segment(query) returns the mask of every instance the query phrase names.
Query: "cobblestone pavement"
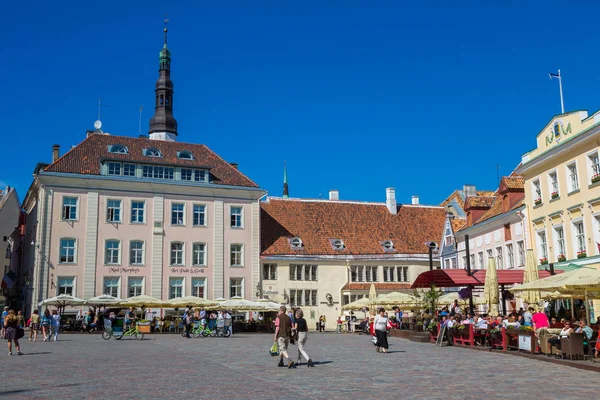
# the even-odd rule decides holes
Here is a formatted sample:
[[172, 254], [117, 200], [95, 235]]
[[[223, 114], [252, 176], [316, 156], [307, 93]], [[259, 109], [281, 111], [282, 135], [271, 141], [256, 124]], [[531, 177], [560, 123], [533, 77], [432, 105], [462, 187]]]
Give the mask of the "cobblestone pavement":
[[51, 343], [22, 341], [24, 355], [8, 357], [6, 351], [1, 352], [0, 398], [39, 399], [119, 398], [138, 399], [166, 398], [171, 399], [275, 399], [292, 397], [302, 399], [394, 398], [399, 399], [480, 399], [486, 397], [497, 399], [521, 397], [552, 399], [598, 399], [598, 385], [600, 374], [514, 356], [449, 347], [439, 348], [427, 343], [414, 343], [400, 338], [390, 338], [390, 354], [377, 354], [368, 335], [310, 333], [306, 348], [317, 364], [314, 368], [307, 368], [305, 364], [293, 369], [276, 367], [278, 358], [268, 355], [273, 336], [262, 334], [240, 334], [227, 338], [185, 339], [178, 335], [149, 335], [142, 341], [125, 338], [120, 341], [102, 339], [99, 334], [62, 334], [57, 342]]

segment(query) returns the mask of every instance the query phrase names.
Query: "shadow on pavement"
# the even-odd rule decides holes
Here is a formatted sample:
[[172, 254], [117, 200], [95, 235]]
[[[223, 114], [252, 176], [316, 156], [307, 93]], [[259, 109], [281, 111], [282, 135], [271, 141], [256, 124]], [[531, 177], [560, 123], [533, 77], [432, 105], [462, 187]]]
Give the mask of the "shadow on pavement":
[[[22, 393], [32, 392], [40, 390], [45, 390], [42, 388], [37, 388], [33, 389], [19, 389], [3, 391], [0, 391], [0, 397], [6, 395], [12, 395]], [[72, 383], [68, 384], [60, 384], [54, 386], [56, 387], [69, 387], [78, 386], [82, 384], [80, 383]]]
[[37, 352], [27, 353], [23, 353], [22, 357], [23, 356], [40, 355], [47, 354], [52, 354], [52, 352], [44, 351], [46, 352]]
[[333, 363], [335, 361], [314, 361], [313, 364], [316, 365], [321, 365]]

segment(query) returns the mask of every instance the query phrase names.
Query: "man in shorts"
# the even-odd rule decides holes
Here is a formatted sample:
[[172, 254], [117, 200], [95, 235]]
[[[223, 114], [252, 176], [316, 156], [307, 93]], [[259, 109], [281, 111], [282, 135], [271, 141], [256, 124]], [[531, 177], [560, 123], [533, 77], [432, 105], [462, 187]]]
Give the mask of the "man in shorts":
[[274, 341], [277, 342], [278, 347], [280, 356], [279, 367], [284, 367], [284, 358], [288, 358], [288, 368], [292, 368], [295, 363], [292, 361], [287, 352], [287, 349], [290, 343], [292, 324], [290, 317], [286, 313], [286, 306], [281, 306], [279, 310], [278, 316], [275, 322], [275, 332]]
[[135, 320], [133, 310], [135, 309], [132, 307], [131, 306], [127, 312], [126, 310], [125, 317], [125, 331], [129, 330], [131, 328], [132, 322]]

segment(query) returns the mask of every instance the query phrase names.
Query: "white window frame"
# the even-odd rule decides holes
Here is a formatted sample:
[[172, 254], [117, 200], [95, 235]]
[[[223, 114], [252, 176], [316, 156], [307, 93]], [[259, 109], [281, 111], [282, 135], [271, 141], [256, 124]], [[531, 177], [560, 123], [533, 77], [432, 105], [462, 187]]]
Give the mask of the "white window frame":
[[586, 159], [588, 167], [589, 174], [588, 185], [592, 185], [592, 180], [596, 175], [600, 175], [600, 157], [597, 150], [590, 153], [588, 153]]
[[[104, 265], [121, 265], [121, 251], [122, 245], [120, 240], [116, 239], [106, 239], [104, 249]], [[109, 242], [117, 242], [117, 247], [109, 249], [108, 246]], [[115, 250], [116, 254], [117, 262], [113, 262]], [[110, 256], [108, 255], [110, 251]]]
[[[230, 267], [243, 267], [244, 265], [244, 245], [239, 243], [232, 243], [230, 246]], [[234, 250], [234, 246], [239, 246], [239, 250], [237, 249]]]
[[536, 231], [537, 238], [536, 239], [538, 250], [538, 259], [540, 260], [546, 258], [547, 260], [548, 256], [547, 237], [545, 229], [540, 230]]
[[[237, 229], [243, 229], [244, 225], [243, 221], [244, 217], [244, 213], [243, 206], [234, 205], [230, 205], [230, 228]], [[236, 212], [239, 208], [239, 213], [235, 212], [234, 214], [234, 208]]]
[[[118, 223], [122, 223], [123, 219], [123, 199], [107, 198], [106, 207], [106, 222], [113, 224]], [[118, 202], [118, 207], [111, 205], [111, 202]], [[116, 214], [118, 214], [118, 218], [114, 218]]]
[[534, 202], [537, 200], [541, 200], [543, 204], [543, 199], [542, 195], [543, 195], [541, 187], [540, 179], [538, 178], [537, 178], [532, 181], [532, 195]]
[[[123, 163], [123, 176], [136, 177], [137, 175], [137, 165], [133, 163]], [[130, 170], [131, 169], [127, 167], [129, 166], [133, 166], [133, 174], [125, 174], [126, 170]]]
[[[109, 161], [108, 160], [106, 167], [107, 175], [112, 176], [121, 176], [123, 173], [123, 166], [121, 162]], [[118, 168], [118, 171], [115, 169]], [[112, 171], [113, 173], [110, 172]], [[114, 173], [117, 172], [119, 173]]]
[[559, 196], [560, 196], [559, 183], [558, 178], [558, 174], [556, 170], [553, 170], [547, 173], [548, 180], [549, 196], [549, 200], [553, 199], [552, 198], [553, 193], [555, 193]]
[[507, 243], [506, 245], [507, 261], [507, 265], [508, 269], [512, 269], [515, 267], [514, 258], [514, 248], [513, 243]]
[[[169, 277], [169, 299], [171, 299], [185, 297], [185, 277]], [[177, 293], [175, 288], [180, 288], [180, 293]]]
[[[170, 251], [169, 252], [169, 266], [181, 266], [185, 265], [185, 243], [181, 241], [171, 241], [169, 247]], [[181, 245], [180, 249], [178, 248], [174, 249], [174, 245]]]
[[478, 252], [479, 269], [486, 269], [484, 257], [484, 252], [482, 251]]
[[595, 254], [600, 254], [600, 250], [598, 247], [598, 243], [600, 243], [600, 213], [596, 213], [592, 215], [593, 221], [594, 233], [593, 238], [596, 244], [595, 249], [597, 249], [597, 253]]
[[[59, 252], [58, 256], [59, 264], [77, 264], [77, 239], [69, 237], [59, 238]], [[68, 251], [68, 249], [72, 249], [72, 261], [68, 261], [68, 252], [67, 254], [67, 260], [62, 262], [62, 258], [63, 248], [67, 250]], [[68, 247], [68, 248], [63, 246], [63, 241], [73, 241], [73, 247]]]
[[[205, 277], [192, 277], [191, 280], [191, 287], [190, 285], [191, 290], [190, 295], [206, 299], [207, 297], [207, 278]], [[197, 289], [201, 287], [202, 288], [204, 288], [202, 292], [203, 296], [198, 296], [197, 293]], [[201, 281], [203, 285], [197, 285], [196, 283], [198, 282]]]
[[[129, 265], [136, 266], [144, 266], [145, 264], [144, 259], [145, 261], [145, 242], [142, 240], [131, 240], [129, 243]], [[136, 248], [136, 249], [132, 248], [134, 243], [141, 243], [141, 249]], [[141, 260], [140, 262], [137, 262], [137, 256], [142, 259]], [[136, 256], [135, 261], [131, 261], [134, 260], [134, 251], [136, 252], [135, 256]]]
[[[192, 244], [192, 265], [195, 266], [206, 266], [207, 264], [207, 247], [206, 243], [202, 242], [195, 242], [193, 243]], [[198, 262], [200, 261], [196, 259], [198, 254], [202, 254], [202, 262]], [[196, 248], [198, 247], [202, 246], [202, 250]]]
[[277, 266], [279, 266], [275, 263], [264, 263], [262, 266], [263, 281], [266, 280], [277, 280]]
[[[131, 212], [130, 221], [131, 224], [145, 224], [146, 222], [146, 201], [144, 200], [138, 200], [132, 199], [130, 203], [130, 208]], [[141, 209], [139, 207], [134, 208], [134, 203], [139, 203], [143, 204]], [[140, 222], [139, 217], [140, 209], [141, 211], [141, 215], [142, 217]]]
[[[78, 221], [79, 219], [79, 197], [77, 196], [63, 196], [62, 199], [61, 220], [64, 221]], [[70, 205], [65, 204], [65, 199], [71, 200], [75, 199], [75, 205], [69, 204]], [[69, 207], [69, 218], [64, 218], [65, 216], [65, 212], [67, 207]], [[74, 207], [75, 209], [75, 217], [71, 219], [72, 208]]]
[[566, 171], [568, 191], [569, 194], [576, 191], [580, 189], [579, 182], [579, 178], [576, 160], [566, 165]]
[[[133, 276], [129, 276], [128, 278], [127, 285], [127, 298], [136, 296], [145, 294], [144, 288], [144, 284], [145, 282], [144, 277]], [[140, 288], [140, 292], [139, 294], [135, 293], [132, 295], [131, 293], [131, 289], [135, 287], [136, 288]], [[137, 285], [133, 286], [132, 283], [133, 280], [139, 280], [141, 281], [141, 285]]]
[[[171, 205], [171, 216], [170, 218], [171, 226], [185, 226], [186, 224], [186, 204], [183, 202], [172, 202]], [[176, 210], [173, 208], [181, 206], [181, 210], [178, 209]], [[176, 215], [176, 213], [178, 218], [177, 218], [174, 223], [174, 218]], [[178, 217], [180, 216], [181, 218]]]
[[504, 263], [503, 250], [502, 246], [500, 246], [495, 248], [496, 255], [496, 259], [497, 269], [505, 269]]
[[[242, 277], [231, 277], [229, 280], [229, 290], [230, 298], [237, 296], [244, 298], [244, 278]], [[236, 286], [235, 284], [236, 289], [234, 294], [234, 280], [236, 280]], [[237, 284], [237, 280], [240, 280], [239, 284]], [[238, 288], [241, 293], [237, 293], [238, 289]]]
[[378, 282], [378, 267], [376, 266], [371, 266], [367, 265], [366, 267], [365, 265], [365, 282], [371, 282], [375, 283]]
[[[103, 286], [102, 293], [108, 295], [110, 295], [114, 297], [120, 298], [121, 281], [120, 277], [116, 276], [106, 276], [104, 277], [103, 278]], [[110, 286], [107, 286], [107, 281], [110, 281]], [[110, 288], [110, 293], [106, 293], [108, 288]], [[116, 280], [116, 287], [114, 284], [113, 280]], [[116, 288], [116, 290], [113, 289]]]
[[[583, 251], [587, 253], [585, 226], [584, 222], [582, 218], [575, 219], [571, 222], [572, 232], [573, 248], [576, 255]], [[580, 225], [583, 231], [580, 233], [576, 226]], [[583, 246], [579, 245], [583, 242]]]
[[[207, 225], [207, 205], [205, 204], [194, 203], [192, 206], [192, 213], [193, 211], [192, 220], [192, 226], [197, 227], [206, 227]], [[203, 224], [196, 223], [196, 217], [197, 213], [199, 215], [203, 215]], [[204, 211], [200, 212], [195, 209], [198, 207], [202, 207]], [[199, 216], [198, 219], [199, 221]]]
[[525, 251], [524, 241], [518, 241], [517, 244], [517, 253], [519, 258], [518, 259], [518, 266], [521, 267], [525, 265], [526, 252]]
[[[554, 247], [556, 260], [558, 263], [558, 258], [561, 254], [566, 257], [566, 247], [564, 227], [561, 223], [561, 225], [553, 226], [552, 233], [553, 231]], [[562, 232], [562, 237], [558, 234], [559, 230]], [[561, 247], [563, 248], [561, 252]], [[562, 246], [561, 245], [562, 242]]]
[[[56, 285], [56, 294], [59, 295], [64, 293], [65, 294], [70, 294], [71, 296], [75, 296], [76, 294], [76, 277], [67, 275], [68, 276], [57, 276]], [[71, 284], [69, 285], [63, 285], [61, 284], [61, 280], [71, 280]], [[61, 292], [61, 288], [71, 288], [71, 293], [66, 293], [66, 291], [62, 293]]]

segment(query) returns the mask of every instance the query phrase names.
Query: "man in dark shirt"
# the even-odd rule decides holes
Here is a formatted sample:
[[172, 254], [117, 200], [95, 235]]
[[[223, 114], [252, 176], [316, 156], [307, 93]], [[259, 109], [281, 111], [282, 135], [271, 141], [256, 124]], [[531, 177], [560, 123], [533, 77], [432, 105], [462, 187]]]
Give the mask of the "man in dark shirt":
[[292, 325], [290, 317], [286, 313], [286, 306], [281, 306], [279, 310], [278, 316], [275, 322], [275, 332], [274, 341], [277, 342], [278, 347], [280, 355], [280, 360], [278, 366], [283, 367], [284, 365], [284, 357], [288, 359], [288, 368], [292, 368], [294, 365], [294, 363], [289, 356], [287, 352], [288, 347], [290, 342]]

